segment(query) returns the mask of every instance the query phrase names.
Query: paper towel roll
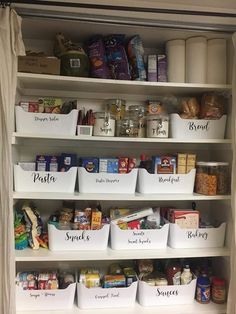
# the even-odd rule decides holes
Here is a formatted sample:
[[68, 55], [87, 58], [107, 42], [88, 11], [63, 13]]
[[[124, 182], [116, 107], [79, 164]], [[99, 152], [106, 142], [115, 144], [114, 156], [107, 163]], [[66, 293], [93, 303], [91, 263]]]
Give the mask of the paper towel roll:
[[207, 52], [207, 83], [212, 84], [226, 84], [226, 66], [227, 68], [226, 59], [226, 39], [210, 39], [209, 41], [208, 39]]
[[204, 37], [201, 36], [197, 37], [192, 37], [186, 40], [186, 82], [189, 83], [196, 83], [205, 84], [207, 81], [207, 39]]
[[171, 40], [166, 43], [167, 65], [168, 63], [168, 82], [185, 82], [185, 40], [177, 39], [175, 40]]

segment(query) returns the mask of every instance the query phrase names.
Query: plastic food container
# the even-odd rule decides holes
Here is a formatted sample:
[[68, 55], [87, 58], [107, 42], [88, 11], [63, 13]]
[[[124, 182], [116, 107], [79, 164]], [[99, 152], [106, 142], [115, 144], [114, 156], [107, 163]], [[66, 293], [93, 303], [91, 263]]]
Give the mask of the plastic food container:
[[137, 126], [138, 130], [138, 132], [137, 137], [141, 137], [141, 138], [146, 136], [146, 125], [145, 110], [144, 106], [140, 105], [131, 105], [130, 107], [129, 105], [128, 111], [130, 116]]
[[217, 194], [223, 195], [229, 193], [229, 163], [225, 162], [198, 162], [196, 165], [196, 169], [195, 192], [197, 193], [207, 195], [219, 195]]
[[147, 118], [147, 137], [150, 138], [168, 138], [169, 132], [169, 116], [167, 115], [148, 115]]
[[111, 137], [115, 135], [115, 117], [111, 114], [108, 112], [96, 112], [95, 115], [95, 121], [93, 131], [93, 135], [96, 136], [106, 136]]
[[127, 114], [124, 119], [117, 121], [116, 128], [116, 136], [121, 137], [138, 137], [138, 121], [134, 120], [129, 114]]

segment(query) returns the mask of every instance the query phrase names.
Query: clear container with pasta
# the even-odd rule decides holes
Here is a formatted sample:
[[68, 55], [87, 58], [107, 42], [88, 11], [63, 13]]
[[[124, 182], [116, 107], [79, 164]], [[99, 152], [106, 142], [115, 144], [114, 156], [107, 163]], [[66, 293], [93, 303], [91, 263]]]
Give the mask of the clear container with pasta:
[[230, 181], [229, 174], [229, 163], [225, 162], [197, 162], [196, 167], [195, 191], [197, 193], [207, 195], [224, 195], [229, 193], [229, 185]]

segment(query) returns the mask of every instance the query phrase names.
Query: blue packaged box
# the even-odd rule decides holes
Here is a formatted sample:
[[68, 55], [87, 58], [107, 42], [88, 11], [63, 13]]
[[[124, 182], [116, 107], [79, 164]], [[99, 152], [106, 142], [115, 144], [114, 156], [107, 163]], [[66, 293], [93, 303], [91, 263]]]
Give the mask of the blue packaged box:
[[68, 171], [71, 167], [76, 167], [77, 165], [77, 156], [76, 154], [62, 153], [60, 157], [60, 163], [59, 170], [60, 172], [64, 172]]
[[118, 158], [100, 158], [99, 161], [99, 172], [112, 173], [118, 173]]
[[88, 172], [93, 173], [98, 173], [99, 171], [99, 162], [98, 158], [88, 157], [82, 157], [84, 158], [80, 158], [79, 165], [80, 167], [84, 167]]

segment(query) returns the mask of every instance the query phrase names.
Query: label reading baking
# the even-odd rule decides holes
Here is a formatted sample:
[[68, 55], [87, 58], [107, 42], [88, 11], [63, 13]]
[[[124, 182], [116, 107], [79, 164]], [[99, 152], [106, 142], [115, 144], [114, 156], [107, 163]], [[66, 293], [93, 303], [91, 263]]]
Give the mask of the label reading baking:
[[195, 231], [186, 231], [187, 239], [202, 239], [207, 240], [208, 238], [208, 233], [206, 232], [202, 232], [198, 229]]
[[146, 236], [144, 231], [133, 231], [132, 234], [132, 238], [128, 239], [127, 238], [128, 244], [133, 245], [140, 245], [151, 244], [151, 239], [150, 239]]
[[179, 291], [177, 290], [161, 290], [161, 288], [157, 288], [156, 293], [157, 291], [156, 296], [159, 297], [166, 297], [164, 298], [177, 297], [179, 295]]
[[166, 177], [159, 176], [158, 179], [159, 183], [169, 183], [171, 184], [180, 183], [180, 177], [178, 176], [174, 176], [176, 177], [172, 176]]
[[32, 173], [33, 181], [34, 183], [38, 183], [47, 184], [55, 183], [57, 180], [57, 178], [53, 175], [49, 173], [48, 173], [44, 175], [40, 175], [39, 173], [35, 172]]
[[52, 292], [48, 292], [32, 293], [31, 291], [30, 296], [30, 297], [35, 299], [35, 300], [41, 297], [45, 297], [46, 298], [51, 297], [55, 297], [56, 295], [56, 294]]
[[65, 237], [65, 241], [68, 241], [74, 243], [74, 242], [78, 242], [82, 241], [86, 242], [90, 240], [90, 236], [85, 232], [87, 231], [82, 231], [82, 233], [78, 234], [75, 235], [70, 233], [71, 232], [66, 232]]
[[104, 179], [100, 178], [102, 179], [96, 179], [96, 183], [100, 183], [103, 184], [101, 183], [116, 184], [120, 182], [120, 180], [118, 179], [110, 179], [106, 178]]
[[97, 294], [93, 297], [97, 300], [102, 300], [100, 301], [104, 300], [118, 298], [120, 297], [120, 293], [118, 292], [107, 292], [109, 293], [101, 294]]
[[208, 131], [209, 129], [209, 121], [205, 122], [206, 123], [200, 122], [202, 123], [191, 121], [193, 122], [188, 122], [188, 130], [191, 131], [200, 131], [198, 130], [204, 131]]
[[59, 118], [55, 115], [56, 116], [42, 117], [35, 116], [35, 121], [38, 122], [58, 122], [59, 120]]

